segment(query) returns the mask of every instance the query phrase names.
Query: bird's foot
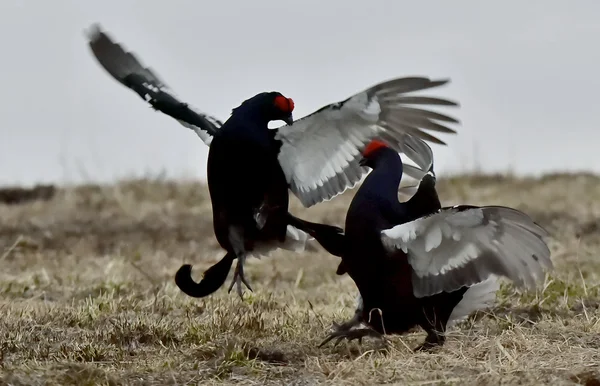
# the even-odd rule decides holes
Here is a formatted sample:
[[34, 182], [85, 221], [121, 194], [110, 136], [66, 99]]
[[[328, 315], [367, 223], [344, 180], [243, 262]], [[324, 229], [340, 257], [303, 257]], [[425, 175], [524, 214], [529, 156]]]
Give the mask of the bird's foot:
[[340, 343], [342, 339], [346, 339], [349, 341], [356, 339], [358, 339], [359, 344], [362, 344], [362, 339], [368, 336], [376, 338], [381, 340], [382, 342], [387, 343], [383, 335], [376, 331], [370, 328], [362, 328], [356, 329], [344, 328], [344, 324], [340, 325], [334, 322], [335, 329], [319, 346], [319, 348], [323, 346], [333, 339], [337, 339], [335, 340], [334, 347]]
[[234, 276], [227, 293], [230, 293], [234, 285], [236, 285], [236, 291], [243, 301], [242, 282], [252, 293], [253, 291], [246, 278], [245, 278], [243, 266], [244, 266], [245, 257], [238, 257], [238, 261], [234, 272]]
[[441, 347], [441, 344], [437, 343], [424, 342], [424, 343], [418, 346], [414, 349], [414, 352], [432, 352], [436, 349]]
[[436, 349], [440, 348], [445, 343], [445, 337], [434, 332], [430, 332], [423, 343], [414, 349], [414, 352], [432, 352]]

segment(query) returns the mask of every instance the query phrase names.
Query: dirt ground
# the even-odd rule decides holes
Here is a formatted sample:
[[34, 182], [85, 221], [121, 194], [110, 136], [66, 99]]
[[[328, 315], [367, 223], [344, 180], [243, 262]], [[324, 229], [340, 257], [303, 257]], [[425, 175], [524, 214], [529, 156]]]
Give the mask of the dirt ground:
[[[172, 280], [181, 263], [193, 263], [195, 278], [224, 255], [213, 235], [210, 202], [206, 186], [196, 182], [129, 181], [113, 186], [82, 186], [58, 189], [50, 200], [0, 206], [0, 385], [8, 385], [233, 384], [339, 385], [528, 384], [577, 384], [600, 385], [600, 230], [600, 176], [580, 175], [550, 175], [535, 179], [473, 175], [439, 179], [439, 192], [446, 206], [460, 203], [508, 205], [525, 211], [553, 234], [550, 242], [556, 269], [536, 291], [523, 293], [506, 284], [498, 293], [498, 305], [489, 312], [478, 313], [451, 333], [445, 346], [438, 353], [412, 353], [425, 336], [422, 331], [391, 337], [391, 348], [383, 349], [375, 339], [316, 348], [333, 322], [352, 316], [357, 290], [349, 277], [334, 275], [339, 259], [322, 251], [302, 254], [278, 251], [268, 258], [248, 260], [246, 270], [255, 293], [246, 292], [246, 303], [223, 288], [206, 299], [193, 299], [181, 293]], [[291, 212], [309, 220], [342, 225], [353, 192], [305, 210], [294, 197]]]

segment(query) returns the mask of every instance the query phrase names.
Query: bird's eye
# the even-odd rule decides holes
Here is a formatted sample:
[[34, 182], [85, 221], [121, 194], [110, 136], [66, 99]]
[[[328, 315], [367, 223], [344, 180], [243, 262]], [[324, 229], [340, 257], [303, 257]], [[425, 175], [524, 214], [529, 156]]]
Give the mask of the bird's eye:
[[285, 113], [291, 113], [294, 109], [294, 103], [292, 99], [291, 98], [287, 98], [281, 95], [279, 95], [275, 97], [274, 102], [275, 106], [281, 111]]

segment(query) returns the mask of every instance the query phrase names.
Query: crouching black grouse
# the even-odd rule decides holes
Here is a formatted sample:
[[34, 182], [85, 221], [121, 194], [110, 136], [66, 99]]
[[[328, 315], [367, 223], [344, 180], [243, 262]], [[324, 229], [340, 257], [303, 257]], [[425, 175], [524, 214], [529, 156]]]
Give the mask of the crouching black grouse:
[[[421, 105], [456, 106], [454, 102], [443, 99], [417, 95], [412, 93], [446, 84], [448, 80], [432, 80], [422, 77], [397, 78], [375, 85], [341, 102], [331, 104], [293, 122], [294, 101], [278, 92], [262, 92], [247, 100], [233, 110], [229, 119], [224, 123], [206, 114], [195, 111], [187, 104], [180, 102], [152, 70], [143, 66], [136, 57], [111, 40], [96, 24], [89, 31], [89, 45], [95, 57], [105, 70], [122, 84], [133, 90], [154, 108], [174, 118], [183, 125], [193, 130], [209, 147], [207, 178], [212, 203], [214, 230], [218, 242], [228, 252], [221, 261], [207, 270], [202, 281], [197, 284], [191, 279], [191, 265], [183, 265], [176, 275], [176, 283], [182, 291], [191, 296], [202, 297], [216, 291], [224, 282], [234, 259], [238, 259], [233, 283], [241, 297], [241, 283], [248, 285], [243, 272], [245, 258], [251, 255], [262, 256], [277, 248], [301, 251], [311, 236], [332, 253], [336, 253], [335, 241], [341, 233], [341, 228], [306, 222], [288, 213], [289, 188], [306, 208], [332, 198], [357, 184], [369, 170], [359, 163], [361, 149], [375, 136], [386, 138], [394, 150], [405, 154], [418, 165], [405, 168], [405, 173], [419, 180], [428, 170], [423, 168], [423, 155], [410, 146], [412, 136], [440, 144], [445, 143], [424, 130], [445, 133], [456, 133], [446, 124], [459, 122], [455, 119], [439, 113], [415, 107]], [[276, 129], [268, 129], [268, 122], [282, 120], [287, 124]]]
[[[353, 318], [342, 325], [334, 323], [335, 330], [321, 343], [321, 347], [333, 338], [360, 339], [365, 336], [379, 336], [383, 334], [400, 334], [420, 325], [427, 333], [426, 341], [416, 349], [428, 349], [444, 344], [444, 333], [448, 326], [489, 305], [494, 301], [501, 276], [510, 279], [518, 286], [533, 288], [537, 280], [544, 278], [544, 269], [552, 269], [550, 251], [543, 238], [548, 233], [524, 213], [509, 207], [460, 205], [442, 208], [436, 190], [432, 154], [430, 172], [424, 176], [414, 196], [404, 203], [398, 201], [397, 191], [402, 175], [403, 165], [399, 155], [384, 142], [375, 140], [364, 150], [362, 163], [373, 168], [355, 195], [347, 213], [344, 235], [337, 238], [342, 259], [337, 274], [348, 273], [357, 286], [360, 294], [358, 307]], [[364, 323], [368, 327], [354, 329]]]

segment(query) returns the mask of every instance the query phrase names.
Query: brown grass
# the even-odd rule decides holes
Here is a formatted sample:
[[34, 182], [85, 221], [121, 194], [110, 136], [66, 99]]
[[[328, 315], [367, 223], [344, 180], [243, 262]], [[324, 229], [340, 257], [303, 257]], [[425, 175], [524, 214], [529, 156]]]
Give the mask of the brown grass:
[[[210, 201], [204, 184], [157, 181], [132, 181], [109, 187], [88, 186], [60, 189], [51, 201], [0, 207], [0, 384], [25, 385], [47, 384], [78, 385], [107, 384], [294, 384], [421, 384], [600, 384], [600, 255], [600, 178], [592, 175], [551, 175], [536, 180], [497, 176], [466, 176], [440, 179], [439, 187], [444, 203], [498, 204], [521, 208], [553, 233], [551, 244], [556, 271], [536, 293], [522, 293], [507, 285], [500, 290], [498, 306], [490, 312], [476, 315], [451, 334], [443, 350], [432, 354], [410, 352], [425, 337], [422, 331], [391, 339], [391, 348], [383, 351], [375, 340], [316, 348], [332, 323], [352, 316], [357, 292], [350, 278], [335, 276], [338, 259], [323, 252], [302, 254], [278, 252], [269, 258], [249, 261], [246, 270], [255, 290], [245, 303], [224, 288], [202, 301], [184, 296], [174, 285], [173, 275], [183, 262], [194, 263], [194, 278], [224, 255], [213, 237]], [[306, 210], [294, 200], [293, 213], [310, 220], [342, 225], [353, 192]]]

